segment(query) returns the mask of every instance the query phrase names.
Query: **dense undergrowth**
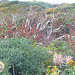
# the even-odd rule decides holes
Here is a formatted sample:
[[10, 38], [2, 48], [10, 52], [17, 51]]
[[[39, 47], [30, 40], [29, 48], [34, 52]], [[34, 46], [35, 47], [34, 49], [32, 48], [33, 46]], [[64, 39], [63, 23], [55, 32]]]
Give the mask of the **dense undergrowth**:
[[[3, 62], [5, 66], [4, 70], [0, 75], [74, 75], [75, 73], [75, 8], [75, 4], [61, 4], [60, 6], [58, 5], [49, 5], [47, 2], [46, 4], [42, 2], [25, 2], [25, 3], [16, 1], [18, 2], [10, 2], [0, 3], [0, 41], [0, 61], [2, 61]], [[58, 6], [60, 7], [55, 7]]]
[[5, 66], [4, 73], [3, 71], [2, 75], [12, 75], [13, 73], [13, 69], [14, 67], [15, 74], [18, 75], [23, 75], [21, 74], [26, 75], [26, 74], [28, 75], [32, 75], [39, 74], [40, 75], [44, 72], [40, 71], [40, 70], [42, 66], [42, 62], [44, 65], [46, 62], [46, 61], [50, 60], [49, 54], [47, 49], [45, 49], [37, 45], [33, 47], [32, 44], [33, 42], [32, 41], [25, 38], [23, 39], [16, 38], [13, 38], [9, 39], [5, 40], [5, 39], [0, 41], [0, 60], [4, 62]]

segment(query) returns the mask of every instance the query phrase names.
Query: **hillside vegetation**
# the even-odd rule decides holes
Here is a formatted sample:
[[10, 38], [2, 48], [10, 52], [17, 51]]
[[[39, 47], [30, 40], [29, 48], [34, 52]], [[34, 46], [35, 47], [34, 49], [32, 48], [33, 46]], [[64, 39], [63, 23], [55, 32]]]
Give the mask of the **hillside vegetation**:
[[[30, 9], [27, 8], [31, 6], [31, 5], [37, 7], [39, 7], [39, 5], [42, 9], [51, 8], [58, 6], [59, 5], [53, 5], [48, 3], [40, 2], [24, 2], [15, 1], [11, 2], [6, 2], [0, 3], [0, 9], [1, 7], [0, 11], [2, 11], [6, 12], [11, 11], [13, 12], [16, 11], [14, 12], [19, 11], [19, 9], [25, 10], [25, 9], [29, 11]], [[40, 8], [40, 10], [41, 10], [41, 9]], [[12, 11], [12, 10], [13, 10], [14, 11]]]
[[61, 5], [55, 4], [53, 5], [48, 3], [40, 2], [35, 2], [37, 1], [31, 2], [24, 2], [14, 1], [12, 2], [0, 2], [0, 61], [2, 61], [3, 62], [5, 66], [4, 71], [0, 73], [0, 75], [71, 75], [75, 74], [75, 3], [73, 4], [59, 4]]

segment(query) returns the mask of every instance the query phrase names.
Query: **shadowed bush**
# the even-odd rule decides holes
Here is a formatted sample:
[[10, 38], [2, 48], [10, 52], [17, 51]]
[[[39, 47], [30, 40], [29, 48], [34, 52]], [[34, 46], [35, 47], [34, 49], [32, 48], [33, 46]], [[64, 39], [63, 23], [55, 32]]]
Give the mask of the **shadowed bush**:
[[32, 44], [32, 41], [25, 39], [27, 38], [20, 39], [18, 38], [14, 39], [16, 38], [13, 38], [9, 39], [5, 40], [5, 39], [0, 41], [0, 61], [1, 59], [3, 63], [4, 61], [5, 66], [5, 70], [3, 71], [2, 75], [6, 75], [5, 74], [9, 75], [9, 73], [13, 74], [14, 71], [15, 73], [15, 75], [23, 75], [21, 74], [26, 75], [27, 74], [28, 75], [32, 75], [30, 74], [34, 75], [37, 74], [42, 75], [42, 73], [40, 69], [41, 69], [42, 63], [44, 63], [48, 60], [50, 59], [49, 56], [49, 55], [48, 51], [41, 47], [40, 47], [37, 45], [33, 47], [31, 44]]

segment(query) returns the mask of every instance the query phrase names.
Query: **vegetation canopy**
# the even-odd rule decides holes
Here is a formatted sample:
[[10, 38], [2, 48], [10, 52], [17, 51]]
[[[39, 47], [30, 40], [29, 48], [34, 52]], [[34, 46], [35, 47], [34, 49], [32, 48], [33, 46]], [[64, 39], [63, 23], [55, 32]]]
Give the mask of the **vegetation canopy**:
[[3, 72], [2, 69], [0, 75], [74, 75], [75, 73], [75, 3], [73, 4], [65, 4], [67, 3], [59, 4], [53, 4], [42, 2], [32, 1], [34, 2], [27, 2], [11, 1], [5, 0], [7, 1], [1, 1], [0, 4], [0, 61], [2, 61], [4, 63]]

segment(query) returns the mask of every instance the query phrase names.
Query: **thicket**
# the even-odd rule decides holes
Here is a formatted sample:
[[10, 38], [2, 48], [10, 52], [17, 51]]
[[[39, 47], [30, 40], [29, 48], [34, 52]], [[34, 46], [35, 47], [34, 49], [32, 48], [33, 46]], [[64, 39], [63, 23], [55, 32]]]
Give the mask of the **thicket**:
[[32, 41], [25, 38], [20, 39], [18, 38], [13, 38], [9, 39], [6, 40], [4, 39], [5, 40], [0, 40], [0, 61], [3, 61], [5, 65], [5, 68], [1, 75], [13, 75], [11, 74], [20, 75], [27, 75], [25, 74], [29, 75], [33, 75], [37, 74], [41, 75], [43, 73], [40, 69], [42, 68], [42, 64], [45, 64], [46, 62], [46, 61], [50, 60], [49, 54], [48, 50], [39, 46], [38, 45], [33, 47], [32, 42]]
[[[64, 9], [62, 7], [60, 11], [57, 11], [60, 9], [58, 6], [57, 10], [56, 8], [49, 8], [48, 11], [47, 11], [43, 12], [44, 11], [38, 11], [39, 7], [42, 10], [38, 5], [30, 6], [28, 5], [24, 11], [29, 11], [25, 13], [22, 11], [21, 11], [23, 8], [21, 10], [19, 9], [18, 9], [19, 11], [20, 12], [14, 13], [12, 12], [17, 9], [16, 8], [16, 7], [21, 8], [20, 7], [20, 6], [18, 7], [18, 3], [17, 5], [12, 5], [14, 6], [9, 7], [9, 10], [12, 9], [11, 14], [9, 11], [8, 13], [4, 12], [1, 13], [0, 22], [0, 56], [2, 63], [3, 61], [5, 65], [5, 69], [2, 74], [3, 75], [9, 75], [9, 73], [14, 75], [22, 75], [20, 74], [27, 75], [25, 74], [32, 75], [30, 74], [34, 75], [38, 74], [41, 75], [45, 74], [50, 75], [50, 74], [57, 75], [69, 75], [75, 73], [74, 71], [75, 69], [74, 64], [75, 66], [75, 59], [74, 61], [75, 53], [75, 18], [74, 7], [72, 10], [70, 7], [70, 9], [66, 8], [66, 9]], [[50, 11], [48, 12], [52, 12], [48, 14], [46, 12]], [[65, 12], [65, 11], [67, 9], [70, 11], [67, 11]], [[54, 10], [56, 10], [55, 12], [53, 13]], [[8, 10], [8, 7], [6, 7], [7, 9]], [[12, 7], [13, 7], [15, 8], [11, 8]], [[64, 10], [63, 12], [61, 11]], [[5, 9], [4, 7], [3, 9]], [[46, 66], [48, 65], [48, 67]], [[51, 16], [53, 17], [50, 17]], [[42, 46], [39, 46], [40, 45]], [[47, 70], [46, 68], [47, 67]]]

